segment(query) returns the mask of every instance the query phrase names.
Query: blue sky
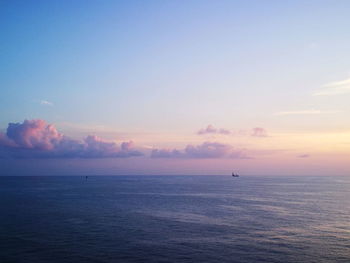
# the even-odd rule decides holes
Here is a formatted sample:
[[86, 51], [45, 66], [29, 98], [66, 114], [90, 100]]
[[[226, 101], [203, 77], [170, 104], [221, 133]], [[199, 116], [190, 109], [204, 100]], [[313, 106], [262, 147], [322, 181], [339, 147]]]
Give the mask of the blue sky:
[[[9, 122], [21, 122], [25, 119], [44, 119], [69, 135], [79, 137], [85, 129], [97, 132], [99, 136], [112, 138], [114, 134], [131, 134], [132, 139], [144, 140], [141, 134], [163, 134], [162, 144], [177, 145], [181, 139], [170, 139], [172, 134], [185, 134], [193, 133], [209, 124], [229, 129], [250, 129], [254, 127], [263, 127], [273, 133], [310, 132], [336, 132], [350, 129], [347, 119], [349, 111], [349, 95], [319, 96], [315, 94], [330, 83], [346, 80], [350, 77], [350, 36], [349, 1], [1, 1], [0, 6], [0, 85], [2, 95], [0, 99], [0, 126], [4, 132]], [[185, 145], [191, 139], [187, 138], [182, 140]], [[152, 146], [162, 143], [154, 140]]]

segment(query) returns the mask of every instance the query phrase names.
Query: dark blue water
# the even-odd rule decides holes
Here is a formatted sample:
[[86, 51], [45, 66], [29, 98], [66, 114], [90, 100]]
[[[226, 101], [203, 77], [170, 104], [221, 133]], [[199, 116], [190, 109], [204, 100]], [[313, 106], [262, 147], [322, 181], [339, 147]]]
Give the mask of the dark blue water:
[[222, 176], [156, 176], [152, 177], [140, 176], [110, 177], [90, 176], [87, 181], [81, 177], [0, 177], [0, 262], [188, 262], [350, 262], [350, 178], [344, 177], [246, 177], [234, 178]]

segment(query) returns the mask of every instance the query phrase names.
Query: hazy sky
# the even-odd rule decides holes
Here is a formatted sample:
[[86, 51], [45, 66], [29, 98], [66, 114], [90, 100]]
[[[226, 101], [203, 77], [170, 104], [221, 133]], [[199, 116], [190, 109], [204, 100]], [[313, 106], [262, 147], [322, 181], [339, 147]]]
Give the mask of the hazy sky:
[[200, 1], [0, 1], [0, 130], [0, 174], [225, 174], [235, 170], [243, 174], [269, 175], [350, 174], [350, 16], [350, 1]]

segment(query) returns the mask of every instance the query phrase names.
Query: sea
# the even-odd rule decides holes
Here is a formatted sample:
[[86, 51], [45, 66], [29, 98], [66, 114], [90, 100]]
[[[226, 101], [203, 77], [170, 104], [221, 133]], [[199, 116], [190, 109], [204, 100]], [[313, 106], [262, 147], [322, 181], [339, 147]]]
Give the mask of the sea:
[[324, 176], [297, 176], [293, 177], [273, 176], [242, 176], [236, 179], [229, 176], [182, 176], [89, 176], [86, 180], [86, 176], [0, 176], [0, 262], [58, 262], [205, 262], [294, 262], [350, 262], [350, 177]]

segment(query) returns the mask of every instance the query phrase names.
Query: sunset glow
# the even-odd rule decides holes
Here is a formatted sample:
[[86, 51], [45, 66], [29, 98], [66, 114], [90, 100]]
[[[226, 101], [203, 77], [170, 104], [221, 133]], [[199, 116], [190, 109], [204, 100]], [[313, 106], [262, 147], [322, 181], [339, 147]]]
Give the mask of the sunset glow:
[[[282, 175], [293, 174], [301, 175], [316, 174], [326, 175], [329, 170], [338, 175], [347, 175], [350, 171], [350, 125], [348, 121], [350, 88], [349, 74], [350, 38], [342, 33], [349, 25], [347, 2], [332, 3], [312, 1], [305, 5], [302, 1], [265, 3], [256, 1], [254, 5], [241, 1], [222, 1], [220, 5], [210, 1], [191, 1], [182, 5], [175, 1], [147, 1], [134, 6], [126, 2], [108, 1], [103, 5], [96, 3], [63, 2], [53, 6], [48, 1], [35, 5], [8, 1], [2, 4], [2, 27], [7, 34], [2, 35], [1, 83], [2, 91], [0, 110], [0, 161], [2, 174], [18, 174], [24, 165], [26, 173], [33, 174], [43, 171], [52, 174], [80, 174], [97, 169], [100, 174], [227, 174], [233, 169], [245, 174], [257, 175], [269, 173]], [[37, 123], [38, 127], [29, 130], [30, 123]], [[68, 162], [71, 170], [62, 169]]]

